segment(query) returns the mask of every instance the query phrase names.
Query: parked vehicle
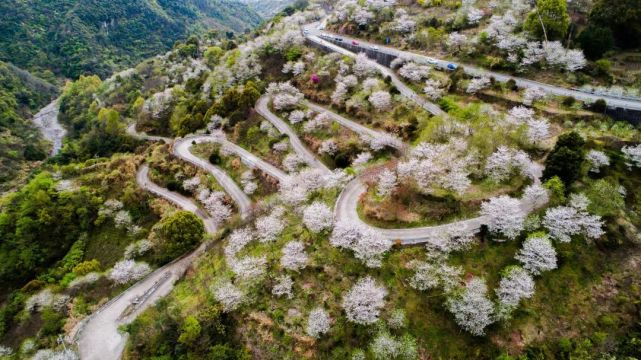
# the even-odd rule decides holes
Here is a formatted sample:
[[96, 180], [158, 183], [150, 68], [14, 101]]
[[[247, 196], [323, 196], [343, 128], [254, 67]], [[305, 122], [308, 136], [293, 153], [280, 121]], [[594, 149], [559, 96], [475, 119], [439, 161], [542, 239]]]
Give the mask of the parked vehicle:
[[434, 64], [434, 65], [438, 63], [438, 61], [436, 59], [428, 57], [427, 60], [428, 63], [433, 64]]
[[457, 69], [458, 67], [459, 66], [453, 63], [448, 63], [447, 65], [447, 69], [452, 71]]
[[373, 46], [372, 44], [371, 49], [377, 51], [380, 49], [378, 46], [374, 45]]
[[336, 37], [335, 40], [339, 42], [343, 42], [343, 39], [339, 37]]
[[358, 46], [359, 44], [359, 42], [355, 40], [352, 40], [351, 44], [355, 46]]

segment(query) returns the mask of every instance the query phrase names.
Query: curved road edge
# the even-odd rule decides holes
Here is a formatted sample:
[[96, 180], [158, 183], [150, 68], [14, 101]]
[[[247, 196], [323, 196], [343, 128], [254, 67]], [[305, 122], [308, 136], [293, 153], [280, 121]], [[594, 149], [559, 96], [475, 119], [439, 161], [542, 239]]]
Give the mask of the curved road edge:
[[269, 107], [270, 96], [264, 94], [258, 101], [256, 105], [256, 111], [273, 125], [283, 134], [287, 135], [294, 150], [310, 167], [320, 169], [326, 173], [331, 173], [330, 169], [312, 153], [310, 149], [305, 146], [294, 130], [282, 119], [271, 111]]
[[[196, 250], [156, 270], [104, 305], [91, 315], [76, 325], [66, 339], [77, 344], [81, 360], [115, 360], [119, 359], [126, 345], [127, 335], [119, 332], [118, 327], [131, 322], [146, 309], [154, 304], [159, 299], [170, 293], [176, 283], [197, 257], [207, 249], [207, 242], [203, 242]], [[136, 177], [137, 182], [141, 188], [168, 200], [187, 211], [192, 212], [203, 220], [207, 232], [211, 234], [215, 232], [216, 228], [212, 220], [201, 211], [195, 203], [186, 197], [163, 188], [150, 181], [148, 177], [149, 167], [145, 164], [140, 167]], [[145, 298], [143, 302], [136, 304], [134, 310], [123, 318], [123, 314], [141, 297]]]

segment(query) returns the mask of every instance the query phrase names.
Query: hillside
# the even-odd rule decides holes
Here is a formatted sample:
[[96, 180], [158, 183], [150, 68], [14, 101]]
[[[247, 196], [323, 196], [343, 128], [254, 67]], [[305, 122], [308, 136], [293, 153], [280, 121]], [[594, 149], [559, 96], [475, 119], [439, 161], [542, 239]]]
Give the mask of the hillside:
[[76, 78], [80, 75], [91, 73], [105, 77], [117, 69], [134, 64], [143, 59], [169, 50], [174, 42], [198, 31], [209, 30], [242, 32], [256, 26], [262, 19], [245, 5], [229, 0], [182, 0], [178, 1], [128, 0], [101, 1], [85, 0], [29, 0], [0, 3], [0, 60], [7, 61], [45, 77], [50, 77], [52, 72], [57, 76]]
[[[429, 359], [526, 360], [641, 359], [641, 193], [641, 128], [612, 114], [613, 107], [641, 114], [641, 98], [597, 94], [572, 87], [576, 79], [608, 85], [603, 73], [592, 72], [595, 61], [586, 61], [582, 49], [551, 41], [543, 44], [522, 29], [529, 15], [554, 2], [552, 11], [566, 12], [565, 0], [446, 2], [377, 0], [340, 0], [331, 9], [312, 2], [307, 9], [287, 9], [257, 29], [238, 37], [190, 38], [169, 50], [104, 79], [92, 74], [67, 83], [60, 95], [60, 121], [68, 130], [62, 149], [32, 174], [25, 185], [0, 200], [0, 360], [65, 358], [69, 360], [208, 359], [418, 360]], [[482, 27], [498, 27], [501, 48], [511, 45], [520, 50], [509, 56], [475, 26], [466, 27], [465, 42], [453, 24], [460, 13], [479, 14], [469, 7], [480, 8]], [[538, 61], [502, 73], [476, 57], [494, 58], [495, 63], [520, 61], [536, 55]]]
[[265, 19], [269, 19], [287, 7], [298, 1], [295, 0], [241, 0], [239, 1], [246, 4], [255, 11]]
[[46, 146], [41, 139], [40, 135], [31, 122], [31, 118], [39, 109], [47, 104], [58, 91], [56, 87], [40, 79], [33, 76], [29, 73], [10, 64], [0, 62], [0, 193], [5, 191], [14, 185], [13, 181], [17, 178], [24, 177], [30, 168], [29, 164], [33, 161], [44, 159], [47, 153]]

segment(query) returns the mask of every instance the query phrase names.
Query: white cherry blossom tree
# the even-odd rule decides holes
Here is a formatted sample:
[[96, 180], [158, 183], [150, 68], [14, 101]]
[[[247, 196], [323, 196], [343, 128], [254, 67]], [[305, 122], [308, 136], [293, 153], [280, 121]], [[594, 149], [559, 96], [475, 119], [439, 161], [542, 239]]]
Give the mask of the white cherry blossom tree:
[[346, 313], [348, 320], [355, 323], [363, 325], [368, 325], [377, 321], [380, 315], [381, 310], [385, 304], [385, 298], [388, 293], [384, 287], [377, 284], [373, 278], [368, 276], [359, 280], [345, 296], [343, 299], [342, 305]]

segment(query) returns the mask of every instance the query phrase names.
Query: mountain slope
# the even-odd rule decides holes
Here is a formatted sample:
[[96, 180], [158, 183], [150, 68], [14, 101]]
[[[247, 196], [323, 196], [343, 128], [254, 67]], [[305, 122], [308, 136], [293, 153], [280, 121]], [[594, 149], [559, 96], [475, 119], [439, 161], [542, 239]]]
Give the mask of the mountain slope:
[[239, 0], [243, 3], [247, 4], [261, 16], [266, 19], [268, 19], [272, 17], [282, 10], [298, 1], [293, 0], [266, 0], [268, 1], [260, 0]]
[[10, 64], [0, 62], [0, 193], [13, 185], [11, 181], [17, 176], [27, 161], [40, 160], [46, 155], [46, 147], [37, 131], [30, 121], [31, 116], [50, 101], [57, 92], [55, 87]]
[[0, 59], [38, 73], [50, 70], [57, 75], [74, 78], [87, 73], [95, 73], [104, 77], [117, 68], [135, 63], [144, 58], [168, 50], [176, 40], [184, 38], [195, 31], [210, 28], [225, 31], [241, 32], [258, 24], [262, 19], [244, 4], [228, 0], [183, 0], [179, 1], [159, 0], [115, 0], [106, 2], [94, 0], [27, 0], [15, 2], [0, 2]]

